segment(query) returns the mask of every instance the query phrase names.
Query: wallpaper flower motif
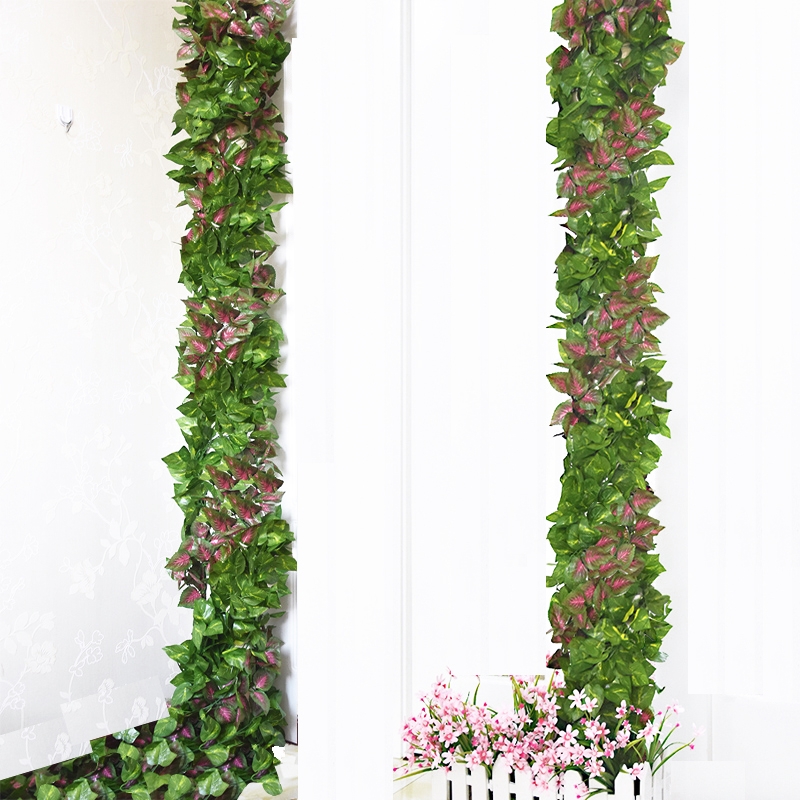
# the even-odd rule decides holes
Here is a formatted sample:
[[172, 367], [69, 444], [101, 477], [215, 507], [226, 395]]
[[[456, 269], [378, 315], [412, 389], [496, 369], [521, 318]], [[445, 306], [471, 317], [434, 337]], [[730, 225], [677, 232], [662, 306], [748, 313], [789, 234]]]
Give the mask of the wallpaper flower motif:
[[[4, 557], [0, 565], [0, 777], [84, 753], [90, 738], [163, 716], [175, 665], [161, 649], [188, 636], [192, 613], [177, 608], [178, 592], [163, 565], [180, 541], [181, 513], [172, 500], [172, 480], [160, 459], [181, 441], [175, 420], [182, 393], [172, 379], [176, 366], [174, 331], [183, 316], [178, 245], [188, 216], [167, 174], [176, 78], [171, 3], [97, 0], [41, 8], [5, 21], [9, 46], [0, 51], [0, 100], [7, 112], [0, 139], [8, 158], [0, 209], [9, 306], [5, 312], [7, 329], [17, 331], [16, 344], [5, 356], [1, 431], [4, 453], [0, 486], [9, 500], [0, 527]], [[67, 134], [54, 113], [57, 103], [74, 108], [74, 124]], [[50, 43], [45, 49], [32, 46], [31, 20], [37, 39]]]

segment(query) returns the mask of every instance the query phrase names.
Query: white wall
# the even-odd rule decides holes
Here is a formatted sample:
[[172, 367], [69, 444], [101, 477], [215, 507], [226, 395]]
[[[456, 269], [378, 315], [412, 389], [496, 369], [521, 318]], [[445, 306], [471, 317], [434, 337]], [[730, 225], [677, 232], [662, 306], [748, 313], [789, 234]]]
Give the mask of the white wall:
[[[5, 337], [0, 417], [3, 456], [0, 478], [4, 499], [0, 547], [0, 778], [86, 752], [89, 739], [163, 716], [175, 665], [161, 650], [190, 636], [191, 612], [177, 607], [178, 590], [163, 565], [179, 544], [182, 514], [172, 499], [172, 480], [160, 459], [182, 445], [176, 408], [185, 394], [172, 378], [177, 368], [176, 328], [183, 318], [179, 239], [189, 216], [167, 171], [175, 167], [162, 156], [170, 148], [177, 76], [170, 0], [104, 0], [20, 5], [0, 0], [5, 35], [0, 51], [0, 146], [4, 155], [0, 216]], [[284, 629], [288, 670], [293, 671], [296, 636], [291, 610]], [[57, 103], [74, 108], [74, 123], [68, 134], [56, 119]], [[289, 737], [294, 739], [295, 688], [291, 675], [285, 680], [290, 714]], [[293, 517], [291, 490], [284, 511]], [[285, 469], [292, 489], [290, 462]]]
[[[545, 57], [558, 43], [548, 32], [552, 3], [404, 2], [350, 5], [347, 14], [322, 2], [304, 1], [296, 50], [298, 129], [295, 139], [297, 266], [309, 288], [294, 299], [308, 316], [302, 336], [317, 340], [304, 402], [308, 447], [297, 455], [316, 483], [301, 478], [301, 508], [316, 507], [314, 520], [302, 514], [303, 582], [314, 583], [300, 609], [304, 760], [322, 768], [301, 770], [304, 790], [330, 797], [374, 797], [397, 741], [398, 705], [407, 713], [418, 693], [448, 666], [461, 675], [538, 670], [547, 650], [547, 514], [557, 504], [563, 444], [546, 425], [557, 398], [542, 378], [557, 356], [554, 333], [544, 331], [555, 300], [553, 262], [562, 244], [556, 222], [546, 217], [557, 205], [544, 126], [553, 112], [545, 84]], [[775, 28], [792, 18], [786, 0], [760, 16], [741, 0], [727, 5], [675, 1], [673, 33], [689, 43], [659, 97], [674, 128], [666, 148], [676, 160], [671, 183], [659, 197], [663, 218], [658, 281], [666, 291], [660, 305], [673, 317], [661, 333], [671, 381], [672, 432], [653, 482], [665, 528], [658, 546], [668, 570], [659, 583], [674, 598], [668, 662], [659, 669], [664, 701], [681, 700], [688, 737], [694, 723], [707, 729], [686, 764], [674, 770], [673, 799], [790, 797], [786, 774], [762, 775], [774, 746], [787, 758], [792, 736], [763, 736], [744, 757], [745, 731], [787, 730], [800, 666], [791, 607], [794, 463], [792, 307], [794, 158], [786, 148], [797, 71]], [[332, 516], [339, 489], [347, 493], [347, 523]], [[388, 581], [395, 581], [388, 612], [376, 609]], [[747, 336], [722, 331], [744, 319], [752, 326]], [[376, 429], [375, 403], [383, 395], [386, 414]], [[343, 753], [358, 754], [358, 768]]]

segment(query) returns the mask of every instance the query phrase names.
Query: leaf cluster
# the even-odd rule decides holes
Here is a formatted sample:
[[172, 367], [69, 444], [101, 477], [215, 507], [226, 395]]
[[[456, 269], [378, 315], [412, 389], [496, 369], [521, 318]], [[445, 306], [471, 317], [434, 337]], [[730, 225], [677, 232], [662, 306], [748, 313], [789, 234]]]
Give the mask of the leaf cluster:
[[140, 800], [170, 800], [237, 797], [247, 783], [257, 780], [273, 795], [280, 792], [272, 746], [284, 744], [281, 696], [274, 683], [280, 669], [280, 643], [273, 631], [290, 571], [297, 569], [292, 553], [293, 534], [281, 516], [281, 475], [273, 460], [277, 452], [275, 389], [285, 385], [277, 366], [283, 333], [269, 311], [282, 294], [268, 259], [275, 249], [273, 216], [284, 204], [281, 198], [292, 190], [286, 177], [280, 112], [272, 101], [289, 47], [279, 31], [293, 0], [192, 0], [177, 8], [183, 16], [173, 24], [181, 41], [182, 79], [177, 88], [176, 132], [184, 135], [166, 156], [178, 167], [171, 171], [194, 215], [181, 242], [182, 282], [189, 292], [186, 319], [178, 331], [178, 380], [189, 394], [179, 409], [184, 446], [164, 459], [175, 481], [175, 499], [185, 515], [181, 545], [166, 565], [182, 588], [180, 605], [194, 609], [191, 639], [164, 649], [180, 667], [167, 718], [93, 741], [92, 753], [0, 782], [0, 797], [45, 800], [109, 800], [121, 796]]
[[662, 451], [652, 439], [653, 434], [669, 436], [667, 392], [672, 384], [661, 376], [660, 342], [654, 332], [668, 317], [655, 306], [655, 294], [662, 290], [650, 279], [659, 259], [646, 256], [647, 246], [661, 234], [653, 222], [660, 216], [653, 194], [664, 187], [668, 178], [649, 179], [648, 167], [673, 163], [659, 147], [670, 132], [654, 99], [656, 88], [665, 82], [668, 66], [678, 58], [683, 44], [669, 36], [669, 0], [568, 0], [554, 9], [552, 29], [569, 42], [549, 56], [548, 84], [559, 114], [547, 125], [547, 141], [556, 148], [557, 190], [565, 205], [553, 214], [565, 220], [566, 244], [556, 262], [559, 315], [552, 326], [563, 332], [557, 371], [547, 376], [551, 386], [567, 397], [556, 409], [551, 423], [560, 426], [567, 446], [560, 500], [548, 536], [557, 559], [547, 584], [554, 589], [549, 611], [553, 641], [560, 646], [549, 665], [563, 669], [568, 691], [584, 688], [599, 701], [599, 716], [613, 726], [615, 709], [623, 699], [650, 714], [657, 687], [653, 679], [654, 663], [666, 658], [660, 649], [668, 625], [669, 599], [654, 587], [654, 580], [663, 570], [653, 541], [662, 528], [650, 512], [659, 501], [647, 481], [657, 465]]

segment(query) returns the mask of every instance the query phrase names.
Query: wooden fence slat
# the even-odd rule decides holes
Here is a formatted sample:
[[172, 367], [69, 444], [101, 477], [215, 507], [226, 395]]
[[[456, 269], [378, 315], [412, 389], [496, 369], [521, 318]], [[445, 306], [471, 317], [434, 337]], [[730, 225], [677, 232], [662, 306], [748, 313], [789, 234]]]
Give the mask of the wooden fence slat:
[[473, 770], [469, 769], [468, 783], [472, 788], [472, 800], [489, 800], [488, 777], [486, 768], [483, 765]]
[[635, 800], [635, 793], [634, 788], [635, 778], [629, 773], [620, 772], [615, 779], [614, 788], [614, 792], [616, 800]]
[[563, 800], [580, 800], [579, 788], [582, 781], [581, 773], [576, 770], [569, 770], [564, 773]]
[[649, 766], [646, 766], [639, 778], [640, 782], [640, 791], [639, 800], [655, 800], [656, 796], [654, 790], [654, 780]]
[[510, 773], [505, 765], [500, 763], [500, 757], [495, 763], [492, 775], [492, 786], [493, 800], [511, 800], [510, 789], [510, 783], [511, 777]]
[[447, 800], [447, 785], [449, 777], [443, 769], [436, 769], [431, 773], [432, 777], [430, 784], [430, 800]]
[[[510, 774], [505, 767], [496, 762], [490, 782], [484, 766], [473, 773], [465, 764], [455, 764], [451, 773], [440, 770], [433, 771], [430, 798], [436, 800], [489, 800], [491, 790], [493, 800], [579, 800], [578, 785], [582, 779], [578, 770], [569, 770], [563, 774], [563, 790], [555, 789], [555, 780], [551, 781], [546, 791], [532, 790], [529, 773], [513, 770]], [[654, 777], [646, 764], [639, 778], [639, 793], [635, 794], [635, 779], [628, 773], [620, 773], [615, 780], [615, 800], [669, 800], [667, 769], [660, 769]], [[589, 790], [603, 787], [594, 779], [589, 780]]]
[[454, 764], [451, 772], [452, 788], [452, 800], [468, 800], [467, 785], [467, 769], [465, 764], [459, 763]]
[[548, 784], [548, 788], [543, 791], [537, 789], [534, 794], [535, 800], [560, 800], [560, 798], [555, 779], [552, 779]]
[[533, 792], [529, 774], [522, 771], [514, 770], [514, 782], [512, 787], [515, 793], [516, 800], [533, 800]]

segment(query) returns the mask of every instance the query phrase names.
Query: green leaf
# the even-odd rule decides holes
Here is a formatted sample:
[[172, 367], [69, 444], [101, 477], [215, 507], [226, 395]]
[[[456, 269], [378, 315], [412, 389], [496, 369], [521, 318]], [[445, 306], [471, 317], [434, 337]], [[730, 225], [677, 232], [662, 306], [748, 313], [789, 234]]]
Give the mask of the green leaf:
[[66, 789], [66, 796], [67, 800], [94, 800], [99, 796], [94, 792], [92, 791], [88, 781], [84, 778], [75, 782]]
[[172, 706], [178, 706], [183, 704], [192, 697], [193, 693], [192, 684], [184, 682], [176, 686], [170, 702]]
[[234, 667], [241, 672], [244, 669], [247, 652], [241, 647], [234, 647], [223, 651], [222, 656], [226, 663]]
[[157, 721], [152, 734], [156, 737], [167, 737], [175, 731], [177, 727], [177, 720], [171, 716], [169, 717], [163, 718]]
[[282, 787], [277, 774], [274, 774], [261, 779], [261, 785], [268, 795], [275, 796], [282, 793]]
[[665, 151], [659, 150], [654, 150], [638, 159], [637, 165], [642, 168], [645, 168], [656, 165], [663, 165], [667, 166], [675, 164], [670, 156]]
[[139, 731], [135, 728], [131, 728], [113, 734], [112, 733], [113, 737], [124, 742], [128, 744], [132, 744], [138, 736]]
[[124, 742], [123, 742], [118, 746], [117, 751], [122, 759], [127, 760], [131, 760], [138, 761], [140, 758], [140, 753], [139, 749]]
[[222, 779], [218, 770], [214, 769], [206, 772], [197, 780], [197, 789], [202, 796], [220, 796], [225, 792], [228, 786]]
[[172, 798], [178, 798], [184, 795], [190, 791], [192, 787], [192, 781], [187, 776], [174, 774], [169, 776], [168, 791]]
[[36, 800], [61, 800], [62, 794], [60, 790], [54, 786], [49, 784], [39, 785], [36, 791]]
[[225, 763], [229, 757], [229, 748], [219, 745], [211, 747], [204, 751], [206, 755], [214, 766], [217, 767]]
[[129, 789], [131, 796], [132, 800], [151, 800], [151, 795], [149, 790], [144, 787], [140, 786], [136, 786]]
[[161, 740], [152, 744], [145, 748], [145, 752], [147, 763], [152, 766], [168, 766], [177, 757], [175, 752], [171, 751], [166, 741]]

